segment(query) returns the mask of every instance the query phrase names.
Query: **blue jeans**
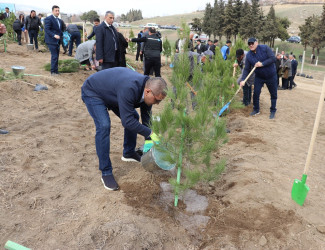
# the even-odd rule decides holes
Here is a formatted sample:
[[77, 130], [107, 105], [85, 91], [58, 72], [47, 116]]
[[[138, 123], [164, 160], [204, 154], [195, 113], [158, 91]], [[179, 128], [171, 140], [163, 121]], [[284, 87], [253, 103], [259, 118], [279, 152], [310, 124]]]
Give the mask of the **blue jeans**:
[[30, 40], [30, 44], [34, 44], [34, 40], [35, 42], [35, 49], [38, 49], [38, 41], [37, 39], [38, 35], [38, 31], [36, 30], [29, 30], [28, 32]]
[[[82, 92], [82, 99], [87, 107], [89, 113], [92, 117], [94, 121], [96, 128], [95, 142], [97, 155], [99, 160], [99, 168], [102, 172], [102, 176], [112, 175], [112, 165], [109, 154], [110, 154], [110, 133], [111, 123], [109, 114], [108, 109], [103, 100], [96, 98], [85, 96]], [[125, 128], [124, 133], [123, 155], [125, 156], [132, 155], [135, 151], [136, 144], [137, 134]], [[119, 110], [117, 109], [113, 109], [111, 110], [120, 118]], [[133, 113], [135, 118], [139, 120], [139, 116], [135, 109]]]
[[78, 47], [80, 45], [81, 41], [81, 37], [80, 32], [72, 32], [71, 35], [69, 45], [69, 55], [72, 55], [73, 47], [73, 43], [76, 42], [76, 46]]
[[270, 112], [276, 112], [277, 91], [277, 76], [275, 73], [275, 75], [268, 79], [263, 79], [256, 76], [255, 77], [254, 86], [253, 105], [253, 109], [258, 112], [259, 112], [260, 108], [259, 104], [259, 100], [261, 91], [261, 89], [265, 83], [269, 91], [271, 98], [271, 103]]
[[58, 67], [59, 53], [60, 47], [59, 43], [55, 45], [53, 44], [47, 44], [49, 49], [51, 53], [51, 73], [58, 73]]

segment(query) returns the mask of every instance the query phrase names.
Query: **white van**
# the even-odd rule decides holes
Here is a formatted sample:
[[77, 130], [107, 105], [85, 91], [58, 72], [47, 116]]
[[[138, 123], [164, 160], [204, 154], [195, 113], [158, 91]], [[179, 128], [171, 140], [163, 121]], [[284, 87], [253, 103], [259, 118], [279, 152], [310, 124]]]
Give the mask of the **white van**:
[[157, 30], [159, 28], [158, 24], [154, 23], [148, 23], [144, 26], [150, 28], [151, 27], [155, 28]]

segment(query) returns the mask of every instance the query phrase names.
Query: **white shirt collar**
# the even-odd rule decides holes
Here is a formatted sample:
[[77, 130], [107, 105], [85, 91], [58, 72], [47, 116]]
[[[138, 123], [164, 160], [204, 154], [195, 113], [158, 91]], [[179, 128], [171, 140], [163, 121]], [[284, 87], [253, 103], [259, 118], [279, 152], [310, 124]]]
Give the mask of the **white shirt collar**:
[[110, 27], [112, 25], [109, 24], [105, 21], [104, 21], [107, 26]]

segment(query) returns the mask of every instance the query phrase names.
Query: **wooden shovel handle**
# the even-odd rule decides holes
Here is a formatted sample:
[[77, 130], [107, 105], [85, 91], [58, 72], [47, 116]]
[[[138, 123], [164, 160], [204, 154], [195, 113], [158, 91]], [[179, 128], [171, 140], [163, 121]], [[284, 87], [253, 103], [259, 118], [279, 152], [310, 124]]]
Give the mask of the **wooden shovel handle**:
[[307, 173], [310, 163], [313, 151], [314, 145], [319, 125], [324, 102], [325, 90], [325, 76], [324, 79], [321, 94], [318, 106], [316, 117], [314, 124], [314, 126], [310, 143], [309, 147], [306, 161], [304, 170], [304, 174], [307, 175]]

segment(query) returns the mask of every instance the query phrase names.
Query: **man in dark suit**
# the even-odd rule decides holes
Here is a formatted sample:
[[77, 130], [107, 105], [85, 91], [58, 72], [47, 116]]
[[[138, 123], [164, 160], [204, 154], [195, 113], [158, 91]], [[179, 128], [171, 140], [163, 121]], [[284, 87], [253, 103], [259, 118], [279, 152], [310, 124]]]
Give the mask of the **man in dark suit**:
[[100, 23], [100, 19], [99, 18], [95, 18], [93, 22], [94, 26], [93, 27], [92, 33], [87, 37], [87, 41], [88, 40], [95, 36], [96, 34], [96, 30]]
[[51, 53], [51, 75], [56, 76], [54, 75], [58, 75], [58, 63], [59, 57], [60, 43], [60, 39], [63, 34], [63, 21], [57, 17], [60, 15], [60, 10], [58, 6], [54, 5], [52, 8], [52, 14], [54, 14], [49, 16], [44, 20], [45, 26], [45, 42], [47, 45]]
[[3, 14], [3, 19], [8, 18], [9, 18], [11, 14], [8, 7], [5, 7], [5, 12]]
[[293, 88], [297, 86], [297, 85], [294, 81], [295, 76], [297, 71], [298, 63], [298, 62], [295, 57], [295, 55], [289, 55], [289, 59], [291, 60], [291, 65], [292, 75], [290, 81], [291, 81], [290, 84], [291, 88]]
[[[102, 181], [106, 189], [114, 191], [120, 189], [114, 178], [112, 171], [112, 165], [109, 154], [110, 152], [110, 134], [111, 122], [108, 110], [113, 111], [121, 120], [124, 131], [124, 139], [122, 160], [130, 162], [140, 162], [141, 158], [139, 154], [135, 151], [137, 134], [140, 134], [147, 139], [155, 140], [154, 137], [157, 137], [148, 126], [150, 119], [152, 104], [158, 104], [167, 96], [167, 85], [164, 79], [157, 77], [153, 78], [123, 67], [118, 67], [100, 71], [90, 76], [84, 83], [81, 89], [83, 101], [87, 107], [88, 111], [94, 120], [96, 128], [96, 134], [95, 138], [96, 150], [99, 161], [99, 168], [102, 173]], [[142, 124], [139, 121], [139, 115], [135, 109], [140, 107]]]
[[111, 11], [107, 11], [105, 15], [105, 20], [100, 24], [96, 30], [96, 60], [102, 65], [102, 69], [106, 69], [116, 67], [118, 66], [120, 57], [120, 51], [117, 31], [113, 26], [114, 19], [115, 14]]
[[204, 44], [202, 44], [200, 39], [197, 40], [197, 44], [194, 49], [195, 51], [196, 49], [198, 54], [199, 54], [203, 53], [206, 49]]

